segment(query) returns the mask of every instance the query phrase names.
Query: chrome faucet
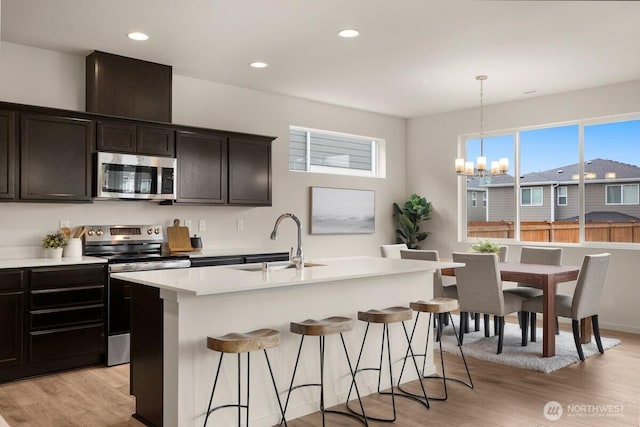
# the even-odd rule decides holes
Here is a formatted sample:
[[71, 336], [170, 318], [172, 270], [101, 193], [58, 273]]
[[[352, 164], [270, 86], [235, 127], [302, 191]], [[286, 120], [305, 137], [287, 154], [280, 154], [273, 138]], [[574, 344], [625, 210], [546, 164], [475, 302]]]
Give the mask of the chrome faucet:
[[289, 255], [289, 261], [295, 264], [297, 270], [302, 269], [304, 265], [304, 261], [302, 245], [302, 234], [301, 223], [299, 219], [293, 214], [289, 213], [284, 213], [278, 217], [275, 223], [274, 228], [270, 236], [271, 240], [276, 240], [278, 228], [281, 221], [286, 218], [290, 218], [296, 223], [297, 227], [297, 249], [294, 257], [294, 249], [295, 248], [291, 247]]

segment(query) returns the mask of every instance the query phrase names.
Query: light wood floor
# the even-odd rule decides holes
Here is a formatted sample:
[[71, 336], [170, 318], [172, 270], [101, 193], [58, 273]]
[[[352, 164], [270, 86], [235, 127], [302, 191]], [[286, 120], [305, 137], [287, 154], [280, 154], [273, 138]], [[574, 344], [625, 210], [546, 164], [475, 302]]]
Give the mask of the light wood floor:
[[[449, 400], [445, 402], [433, 402], [429, 411], [409, 399], [397, 399], [398, 417], [395, 425], [406, 427], [421, 426], [600, 426], [640, 426], [640, 335], [603, 331], [603, 335], [621, 338], [622, 344], [599, 355], [588, 358], [586, 362], [573, 365], [550, 374], [545, 374], [469, 359], [475, 390], [453, 383], [449, 384]], [[0, 385], [0, 413], [12, 427], [69, 426], [143, 426], [131, 417], [135, 401], [128, 393], [128, 365], [108, 368], [95, 367]], [[584, 410], [569, 417], [567, 405], [621, 405], [621, 413], [607, 416], [589, 416]], [[543, 405], [552, 400], [560, 402], [565, 412], [560, 422], [548, 421], [543, 414]], [[315, 427], [323, 425], [318, 413], [288, 422], [292, 427]], [[364, 404], [371, 414], [379, 414], [389, 408], [387, 402], [375, 397], [367, 397]], [[328, 415], [327, 426], [358, 426], [362, 424], [342, 416]], [[462, 363], [456, 356], [446, 355], [445, 361], [448, 371], [454, 375], [462, 373]], [[435, 395], [437, 383], [429, 381], [427, 390]], [[384, 424], [372, 422], [372, 427]]]

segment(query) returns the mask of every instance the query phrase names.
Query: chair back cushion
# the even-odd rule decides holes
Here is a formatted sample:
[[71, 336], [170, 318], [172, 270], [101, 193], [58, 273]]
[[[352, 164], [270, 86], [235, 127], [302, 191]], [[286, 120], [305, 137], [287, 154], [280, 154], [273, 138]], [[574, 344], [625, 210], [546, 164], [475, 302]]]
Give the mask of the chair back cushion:
[[502, 286], [498, 264], [498, 255], [491, 253], [453, 253], [453, 261], [465, 263], [464, 267], [455, 268], [456, 279], [458, 291], [458, 297], [460, 304], [460, 311], [490, 314], [501, 316], [505, 315], [504, 299], [502, 291]]
[[[400, 252], [401, 258], [406, 259], [420, 260], [429, 261], [439, 261], [439, 254], [437, 250], [422, 250], [406, 249], [402, 249]], [[439, 298], [444, 297], [444, 293], [441, 273], [440, 270], [435, 270], [433, 278], [433, 292], [434, 298]]]
[[401, 258], [400, 251], [403, 249], [408, 249], [407, 244], [390, 244], [388, 245], [380, 245], [381, 256], [387, 258], [392, 258], [399, 259]]
[[[534, 247], [524, 246], [521, 250], [520, 263], [552, 265], [561, 265], [562, 259], [562, 248], [554, 248]], [[518, 283], [518, 286], [530, 286], [526, 283]]]
[[500, 247], [499, 245], [498, 257], [500, 262], [507, 262], [508, 248], [509, 247], [505, 245], [501, 245]]
[[606, 253], [595, 255], [588, 255], [584, 258], [575, 288], [572, 305], [572, 319], [579, 320], [594, 315], [598, 315], [598, 309], [601, 296], [611, 255]]

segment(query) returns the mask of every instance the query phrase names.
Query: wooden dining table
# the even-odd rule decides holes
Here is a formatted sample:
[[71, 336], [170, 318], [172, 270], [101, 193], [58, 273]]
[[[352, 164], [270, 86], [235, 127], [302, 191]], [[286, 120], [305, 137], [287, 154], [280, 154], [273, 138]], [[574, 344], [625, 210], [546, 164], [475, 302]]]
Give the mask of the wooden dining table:
[[[543, 357], [551, 357], [555, 355], [555, 300], [557, 284], [576, 280], [580, 270], [580, 266], [557, 266], [511, 262], [499, 262], [499, 268], [502, 281], [525, 283], [529, 286], [541, 289], [543, 293]], [[581, 320], [581, 339], [584, 344], [591, 340], [591, 326], [588, 318]], [[455, 276], [455, 268], [441, 269], [441, 274], [447, 276]]]

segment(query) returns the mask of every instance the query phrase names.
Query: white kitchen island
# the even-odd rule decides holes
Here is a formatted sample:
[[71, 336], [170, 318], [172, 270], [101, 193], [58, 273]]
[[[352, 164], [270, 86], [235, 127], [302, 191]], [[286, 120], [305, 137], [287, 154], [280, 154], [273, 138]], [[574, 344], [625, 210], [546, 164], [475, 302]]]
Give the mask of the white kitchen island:
[[[300, 337], [289, 332], [289, 322], [336, 315], [353, 317], [355, 329], [344, 335], [354, 366], [365, 326], [357, 320], [357, 311], [395, 306], [408, 306], [410, 301], [432, 298], [432, 272], [438, 268], [451, 267], [458, 264], [370, 257], [355, 257], [312, 260], [315, 265], [301, 270], [276, 268], [264, 273], [258, 265], [224, 266], [111, 274], [112, 278], [147, 286], [134, 286], [132, 337], [132, 392], [136, 397], [136, 416], [150, 425], [190, 427], [203, 424], [219, 354], [207, 349], [205, 338], [233, 332], [245, 332], [262, 328], [281, 330], [281, 346], [268, 351], [284, 405]], [[271, 426], [278, 423], [279, 412], [263, 355], [256, 351], [251, 357], [251, 426]], [[351, 382], [340, 339], [336, 336], [326, 338], [326, 407], [344, 402]], [[237, 385], [235, 357], [226, 356], [213, 406], [235, 402]], [[319, 371], [317, 338], [307, 337], [296, 382], [319, 382]], [[294, 391], [287, 412], [287, 420], [318, 410], [319, 391], [314, 387]], [[361, 366], [376, 366], [379, 358], [381, 326], [372, 328]], [[394, 369], [399, 371], [407, 346], [400, 324], [391, 327]], [[216, 411], [211, 425], [235, 425], [236, 410]], [[377, 373], [368, 373], [359, 378], [361, 394], [375, 392]], [[418, 339], [413, 341], [415, 352], [422, 353], [426, 331], [426, 316], [420, 320]], [[411, 365], [402, 382], [416, 379], [415, 369]], [[430, 350], [426, 365], [428, 373], [434, 369]], [[142, 375], [146, 380], [133, 383], [134, 375]], [[159, 316], [151, 315], [154, 305]]]

